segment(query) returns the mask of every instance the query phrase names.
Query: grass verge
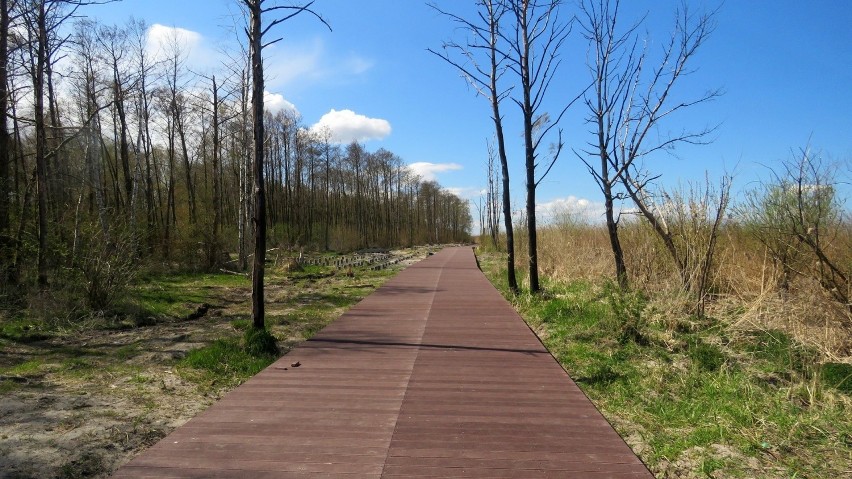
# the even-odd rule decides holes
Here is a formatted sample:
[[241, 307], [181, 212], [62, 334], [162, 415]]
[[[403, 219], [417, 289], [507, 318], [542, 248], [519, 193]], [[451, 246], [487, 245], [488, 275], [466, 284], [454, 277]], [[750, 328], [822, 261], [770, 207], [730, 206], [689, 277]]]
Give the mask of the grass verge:
[[487, 254], [479, 256], [483, 270], [495, 286], [508, 298], [556, 358], [658, 478], [731, 478], [848, 477], [852, 472], [852, 404], [848, 388], [849, 366], [821, 365], [816, 354], [781, 331], [741, 331], [713, 318], [673, 318], [655, 309], [654, 303], [636, 292], [625, 293], [603, 282], [578, 281], [567, 283], [544, 281], [544, 294], [511, 296], [506, 285], [502, 258]]

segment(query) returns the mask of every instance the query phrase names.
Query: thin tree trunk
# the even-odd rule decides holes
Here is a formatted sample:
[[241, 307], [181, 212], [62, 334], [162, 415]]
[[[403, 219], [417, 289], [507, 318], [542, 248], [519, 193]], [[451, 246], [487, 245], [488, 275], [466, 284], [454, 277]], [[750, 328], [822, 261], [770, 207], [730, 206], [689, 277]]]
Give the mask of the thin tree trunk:
[[[213, 241], [214, 245], [218, 245], [218, 237], [222, 221], [222, 211], [220, 185], [220, 160], [219, 155], [220, 149], [219, 126], [218, 103], [218, 88], [215, 75], [212, 78], [213, 90], [212, 133], [212, 137], [213, 199], [214, 216], [213, 227]], [[213, 261], [209, 266], [213, 267]]]
[[12, 183], [10, 177], [11, 144], [7, 120], [8, 90], [7, 66], [8, 62], [8, 36], [10, 20], [8, 0], [0, 0], [0, 282], [7, 284], [13, 284], [12, 263], [12, 252], [10, 224], [10, 197]]
[[527, 196], [526, 201], [526, 211], [528, 226], [528, 252], [530, 293], [537, 293], [540, 289], [538, 273], [536, 221], [535, 205], [536, 195], [535, 164], [535, 154], [533, 132], [533, 109], [531, 95], [532, 79], [530, 75], [530, 47], [527, 20], [527, 11], [528, 5], [526, 1], [522, 7], [523, 13], [518, 16], [520, 34], [522, 43], [521, 56], [519, 60], [523, 100], [522, 104], [525, 151], [526, 183]]
[[515, 268], [514, 229], [512, 223], [509, 173], [502, 121], [499, 105], [500, 100], [497, 82], [498, 74], [498, 64], [496, 46], [498, 39], [498, 33], [499, 25], [495, 16], [495, 4], [489, 3], [489, 27], [491, 47], [489, 52], [491, 64], [490, 79], [490, 87], [493, 118], [498, 147], [498, 153], [501, 167], [503, 212], [507, 243], [507, 280], [510, 290], [516, 293], [518, 289]]
[[121, 86], [118, 65], [114, 63], [114, 98], [116, 110], [119, 122], [119, 153], [120, 161], [124, 175], [124, 183], [126, 199], [128, 205], [132, 202], [133, 186], [133, 181], [130, 169], [129, 150], [127, 135], [128, 126], [127, 125], [124, 101], [124, 93]]
[[608, 234], [615, 264], [616, 276], [619, 286], [623, 289], [627, 289], [629, 285], [628, 281], [627, 270], [623, 251], [618, 234], [618, 226], [614, 212], [614, 204], [612, 190], [608, 180], [604, 180], [604, 189], [606, 222]]
[[189, 220], [190, 224], [195, 224], [197, 220], [196, 211], [196, 203], [194, 185], [191, 172], [191, 165], [187, 146], [183, 114], [180, 110], [176, 110], [176, 119], [178, 131], [184, 163], [185, 179], [188, 197], [189, 215]]
[[36, 144], [35, 149], [38, 215], [38, 255], [37, 260], [38, 270], [37, 283], [42, 288], [47, 287], [47, 258], [48, 212], [47, 177], [46, 173], [47, 163], [47, 144], [44, 111], [44, 84], [46, 57], [47, 31], [45, 6], [43, 2], [39, 2], [36, 15], [37, 29], [36, 62], [33, 74], [33, 84], [35, 127]]
[[252, 275], [252, 318], [254, 328], [261, 329], [265, 328], [264, 282], [266, 243], [266, 215], [264, 174], [264, 104], [263, 100], [264, 88], [264, 74], [262, 56], [262, 28], [260, 0], [249, 3], [250, 17], [250, 36], [252, 79], [252, 102], [254, 153], [253, 157], [254, 201], [254, 215], [253, 222], [255, 241]]

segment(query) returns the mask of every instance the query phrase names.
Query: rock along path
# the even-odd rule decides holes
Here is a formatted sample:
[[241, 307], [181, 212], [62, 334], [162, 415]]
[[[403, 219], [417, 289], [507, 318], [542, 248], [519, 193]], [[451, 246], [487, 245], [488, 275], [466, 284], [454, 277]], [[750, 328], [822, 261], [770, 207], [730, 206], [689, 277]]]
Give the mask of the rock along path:
[[480, 272], [470, 247], [449, 248], [406, 269], [318, 334], [295, 349], [117, 471], [115, 478], [295, 478], [418, 477], [557, 478], [648, 478], [652, 475], [547, 351], [514, 310]]

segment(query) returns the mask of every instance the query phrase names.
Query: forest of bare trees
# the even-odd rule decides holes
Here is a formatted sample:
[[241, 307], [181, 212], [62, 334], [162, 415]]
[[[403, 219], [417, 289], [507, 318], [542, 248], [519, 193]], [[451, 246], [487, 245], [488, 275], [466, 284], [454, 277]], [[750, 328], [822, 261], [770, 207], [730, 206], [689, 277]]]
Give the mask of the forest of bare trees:
[[[246, 270], [253, 254], [252, 67], [246, 48], [214, 72], [191, 72], [178, 39], [154, 56], [146, 46], [147, 25], [133, 18], [123, 25], [102, 25], [79, 14], [90, 2], [63, 0], [2, 0], [0, 24], [0, 103], [5, 114], [0, 116], [0, 257], [4, 285], [47, 284], [79, 275], [102, 278], [107, 290], [111, 281], [120, 281], [121, 271], [141, 262], [161, 262], [171, 266], [197, 270], [217, 268], [231, 260], [231, 268]], [[415, 174], [398, 155], [384, 149], [370, 151], [357, 142], [342, 145], [332, 141], [332, 132], [310, 129], [293, 110], [264, 111], [263, 166], [269, 247], [346, 250], [468, 240], [472, 221], [467, 202]]]

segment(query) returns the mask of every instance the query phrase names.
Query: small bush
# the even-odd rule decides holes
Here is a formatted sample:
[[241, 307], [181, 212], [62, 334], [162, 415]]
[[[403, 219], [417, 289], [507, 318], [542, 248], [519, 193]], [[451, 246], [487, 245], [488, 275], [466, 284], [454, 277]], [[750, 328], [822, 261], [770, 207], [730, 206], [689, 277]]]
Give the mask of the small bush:
[[711, 372], [719, 370], [726, 361], [727, 358], [723, 351], [717, 346], [705, 343], [698, 339], [690, 339], [688, 343], [688, 355], [696, 366], [705, 371]]
[[747, 345], [746, 350], [752, 352], [758, 359], [762, 359], [774, 364], [777, 369], [791, 369], [801, 374], [807, 374], [816, 359], [815, 353], [796, 341], [787, 333], [776, 330], [767, 330], [752, 333], [752, 343]]
[[271, 361], [269, 357], [257, 357], [247, 353], [240, 345], [236, 339], [219, 339], [205, 347], [189, 351], [182, 363], [192, 368], [206, 371], [217, 377], [224, 379], [246, 379], [263, 370]]
[[847, 394], [852, 394], [852, 364], [842, 363], [824, 363], [821, 369], [822, 381], [828, 386]]
[[648, 345], [648, 340], [646, 336], [647, 321], [642, 314], [647, 301], [641, 292], [633, 290], [623, 290], [616, 284], [608, 281], [604, 286], [604, 295], [611, 308], [613, 318], [619, 330], [619, 342], [624, 345], [631, 341], [641, 345]]
[[131, 234], [124, 232], [115, 232], [112, 237], [106, 237], [96, 228], [84, 235], [86, 247], [81, 249], [74, 262], [74, 270], [80, 277], [80, 284], [84, 289], [87, 306], [96, 311], [103, 311], [108, 309], [125, 295], [129, 286], [133, 281], [137, 273], [136, 258], [134, 251], [134, 239]]
[[276, 338], [266, 329], [249, 328], [244, 335], [244, 348], [246, 352], [252, 356], [257, 357], [271, 356], [276, 357], [280, 354], [277, 344]]

